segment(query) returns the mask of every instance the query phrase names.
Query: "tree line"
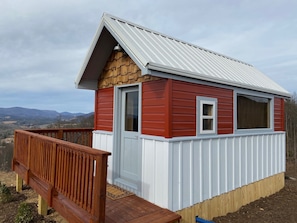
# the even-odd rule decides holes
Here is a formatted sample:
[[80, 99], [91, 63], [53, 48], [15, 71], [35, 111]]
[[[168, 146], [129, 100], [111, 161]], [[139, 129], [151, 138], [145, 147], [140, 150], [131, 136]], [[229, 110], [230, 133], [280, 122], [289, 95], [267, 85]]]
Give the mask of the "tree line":
[[287, 160], [294, 160], [297, 165], [297, 94], [295, 93], [294, 93], [291, 98], [286, 100], [285, 105], [285, 118], [286, 138], [286, 156]]
[[92, 113], [89, 115], [80, 116], [74, 119], [70, 120], [63, 120], [60, 115], [55, 122], [47, 126], [47, 128], [94, 128], [94, 113]]

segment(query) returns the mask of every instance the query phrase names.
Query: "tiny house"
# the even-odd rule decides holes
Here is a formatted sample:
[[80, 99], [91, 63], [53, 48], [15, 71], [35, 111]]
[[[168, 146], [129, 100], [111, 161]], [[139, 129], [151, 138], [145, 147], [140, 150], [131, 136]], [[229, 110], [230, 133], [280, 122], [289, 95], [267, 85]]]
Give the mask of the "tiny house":
[[208, 219], [234, 211], [244, 205], [261, 197], [270, 195], [278, 191], [284, 186], [285, 152], [284, 99], [290, 96], [288, 92], [251, 65], [241, 61], [165, 35], [113, 16], [104, 14], [76, 81], [76, 88], [94, 90], [95, 94], [95, 129], [93, 133], [93, 147], [111, 152], [108, 162], [108, 182], [124, 188], [153, 203], [181, 214], [185, 222], [192, 222], [197, 215]]

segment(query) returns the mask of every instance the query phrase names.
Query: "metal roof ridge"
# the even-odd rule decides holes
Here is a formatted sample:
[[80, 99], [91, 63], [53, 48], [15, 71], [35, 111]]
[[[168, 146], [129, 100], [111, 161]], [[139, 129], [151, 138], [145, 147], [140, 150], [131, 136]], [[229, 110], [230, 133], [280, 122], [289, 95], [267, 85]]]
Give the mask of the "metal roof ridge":
[[185, 44], [191, 47], [193, 47], [197, 49], [202, 50], [209, 53], [225, 58], [242, 64], [253, 67], [254, 66], [250, 64], [245, 62], [231, 57], [202, 47], [188, 42], [182, 40], [165, 34], [148, 28], [143, 26], [129, 21], [115, 16], [104, 12], [103, 17], [108, 17], [111, 19], [116, 20], [120, 22], [125, 23], [136, 28], [144, 30], [151, 33], [155, 35], [158, 35], [164, 38], [169, 39], [173, 41], [176, 41], [180, 43]]

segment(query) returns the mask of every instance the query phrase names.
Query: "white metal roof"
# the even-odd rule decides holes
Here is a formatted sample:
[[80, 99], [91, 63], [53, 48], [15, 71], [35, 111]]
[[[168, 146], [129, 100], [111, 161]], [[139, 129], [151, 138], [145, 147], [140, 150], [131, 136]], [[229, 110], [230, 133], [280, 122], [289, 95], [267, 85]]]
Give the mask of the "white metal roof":
[[[162, 72], [172, 75], [177, 75], [222, 84], [264, 92], [285, 96], [291, 95], [287, 91], [251, 65], [243, 62], [203, 48], [198, 46], [181, 41], [138, 25], [104, 13], [102, 20], [80, 73], [79, 74], [76, 83], [77, 87], [85, 88], [83, 82], [92, 82], [92, 80], [98, 79], [100, 70], [96, 69], [88, 69], [89, 64], [96, 59], [98, 66], [98, 58], [95, 58], [96, 51], [101, 51], [101, 56], [105, 53], [105, 57], [104, 65], [111, 52], [111, 51], [118, 42], [126, 52], [136, 63], [142, 71], [142, 75], [149, 74], [154, 74], [154, 72]], [[110, 52], [104, 52], [104, 47], [109, 43], [110, 47], [106, 50]]]

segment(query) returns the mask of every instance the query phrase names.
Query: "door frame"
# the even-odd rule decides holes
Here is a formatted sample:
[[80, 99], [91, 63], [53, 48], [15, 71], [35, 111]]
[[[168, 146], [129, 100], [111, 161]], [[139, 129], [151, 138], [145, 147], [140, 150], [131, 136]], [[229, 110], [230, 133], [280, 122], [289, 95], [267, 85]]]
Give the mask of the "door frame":
[[[142, 178], [142, 148], [140, 136], [141, 135], [141, 131], [142, 97], [142, 86], [140, 82], [136, 84], [132, 84], [117, 86], [114, 87], [114, 103], [113, 118], [114, 116], [113, 125], [113, 154], [112, 153], [113, 161], [113, 165], [112, 167], [113, 171], [113, 175], [112, 179], [113, 183], [120, 182], [125, 185], [125, 189], [130, 190], [140, 196], [142, 189], [141, 191], [142, 182], [141, 184]], [[121, 115], [122, 107], [121, 109], [122, 103], [122, 94], [124, 90], [131, 88], [138, 88], [138, 96], [139, 96], [138, 100], [139, 105], [138, 114], [138, 136], [139, 144], [138, 142], [139, 150], [138, 158], [140, 162], [139, 178], [136, 185], [132, 184], [126, 181], [119, 178], [120, 162], [121, 137], [122, 113]]]

